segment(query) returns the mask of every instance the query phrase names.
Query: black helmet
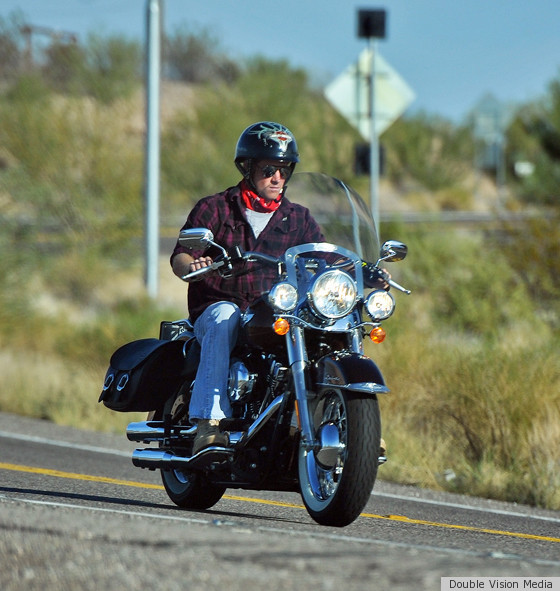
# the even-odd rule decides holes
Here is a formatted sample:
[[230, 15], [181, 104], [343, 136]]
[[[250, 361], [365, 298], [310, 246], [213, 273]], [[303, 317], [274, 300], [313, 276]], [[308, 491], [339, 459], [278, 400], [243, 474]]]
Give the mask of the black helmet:
[[237, 143], [235, 157], [235, 164], [245, 178], [250, 180], [251, 166], [254, 160], [276, 160], [291, 163], [293, 169], [299, 160], [299, 154], [295, 138], [288, 128], [278, 123], [267, 121], [253, 124], [245, 129], [240, 136]]

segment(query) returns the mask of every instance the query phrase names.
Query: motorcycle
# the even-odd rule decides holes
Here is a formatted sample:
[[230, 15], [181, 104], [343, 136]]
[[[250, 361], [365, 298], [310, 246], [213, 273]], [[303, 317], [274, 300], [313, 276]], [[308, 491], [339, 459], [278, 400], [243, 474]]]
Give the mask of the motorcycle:
[[388, 289], [369, 289], [381, 274], [393, 289], [411, 293], [382, 272], [380, 264], [405, 259], [407, 246], [391, 239], [380, 247], [371, 214], [359, 195], [343, 182], [324, 175], [298, 172], [290, 181], [290, 196], [313, 211], [327, 241], [290, 247], [280, 259], [255, 252], [227, 252], [214, 242], [212, 232], [204, 228], [182, 230], [178, 241], [189, 248], [219, 247], [222, 253], [211, 265], [182, 277], [187, 283], [206, 273], [230, 274], [247, 265], [273, 265], [278, 277], [272, 288], [243, 313], [239, 336], [230, 360], [228, 394], [234, 415], [220, 422], [220, 429], [229, 433], [229, 445], [204, 448], [193, 456], [192, 447], [197, 428], [189, 423], [188, 406], [201, 349], [188, 319], [161, 322], [159, 339], [143, 339], [123, 346], [113, 354], [100, 399], [110, 408], [121, 411], [150, 411], [147, 420], [128, 424], [127, 439], [149, 445], [132, 453], [132, 462], [137, 467], [159, 470], [166, 493], [177, 506], [189, 509], [208, 509], [219, 501], [227, 489], [298, 491], [309, 514], [320, 525], [343, 527], [353, 522], [365, 507], [375, 482], [379, 465], [387, 459], [380, 454], [381, 426], [378, 396], [390, 392], [379, 368], [364, 352], [363, 341], [367, 334], [373, 342], [382, 342], [386, 334], [380, 323], [393, 315], [395, 299]]

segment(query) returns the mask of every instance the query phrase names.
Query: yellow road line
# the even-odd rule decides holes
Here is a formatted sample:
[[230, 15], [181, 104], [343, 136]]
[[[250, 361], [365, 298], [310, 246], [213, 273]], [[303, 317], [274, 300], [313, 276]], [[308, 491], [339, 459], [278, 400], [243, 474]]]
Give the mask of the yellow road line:
[[95, 476], [61, 471], [27, 466], [4, 463], [0, 463], [0, 469], [39, 474], [56, 477], [87, 481], [97, 482], [142, 488], [157, 489], [163, 489], [164, 486], [116, 479], [105, 477]]
[[223, 498], [227, 498], [229, 500], [233, 500], [245, 502], [250, 502], [281, 507], [290, 508], [305, 509], [304, 505], [298, 504], [262, 499], [253, 498], [241, 496], [229, 495], [224, 495]]
[[[454, 524], [450, 524], [409, 518], [401, 515], [383, 515], [362, 513], [360, 517], [393, 521], [402, 523], [466, 531], [542, 541], [560, 543], [560, 538], [523, 533]], [[138, 482], [62, 471], [0, 462], [0, 469], [31, 473], [63, 478], [135, 487], [149, 489], [164, 489], [162, 485]], [[231, 495], [223, 495], [225, 499], [289, 508], [304, 509], [303, 505], [289, 503], [270, 500]]]
[[467, 526], [455, 524], [450, 524], [414, 519], [409, 518], [405, 516], [395, 515], [388, 515], [384, 516], [380, 515], [362, 513], [361, 517], [368, 517], [378, 519], [383, 519], [411, 524], [424, 525], [434, 527], [453, 529], [476, 532], [485, 533], [495, 535], [501, 535], [519, 538], [553, 542], [560, 543], [560, 538], [536, 535], [517, 532], [512, 532], [505, 530], [497, 530], [472, 526]]

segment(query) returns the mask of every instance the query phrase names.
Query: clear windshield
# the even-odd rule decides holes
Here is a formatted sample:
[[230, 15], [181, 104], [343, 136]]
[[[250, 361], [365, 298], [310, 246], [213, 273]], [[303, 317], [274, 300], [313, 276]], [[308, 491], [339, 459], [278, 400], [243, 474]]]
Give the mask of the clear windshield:
[[363, 260], [375, 262], [379, 255], [379, 242], [370, 210], [359, 195], [347, 185], [339, 180], [324, 174], [303, 172], [294, 174], [290, 180], [287, 195], [288, 199], [307, 207], [320, 226], [327, 242], [342, 246], [354, 252]]

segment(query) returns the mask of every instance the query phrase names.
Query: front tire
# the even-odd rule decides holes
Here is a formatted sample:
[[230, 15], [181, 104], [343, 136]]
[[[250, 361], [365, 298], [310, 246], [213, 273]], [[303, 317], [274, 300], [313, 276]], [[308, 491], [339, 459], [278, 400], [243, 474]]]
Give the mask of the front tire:
[[326, 468], [317, 461], [313, 450], [307, 451], [300, 445], [298, 464], [301, 495], [309, 515], [318, 523], [322, 525], [342, 527], [352, 523], [359, 515], [369, 500], [377, 474], [381, 429], [378, 402], [375, 397], [360, 398], [341, 390], [331, 388], [321, 392], [312, 413], [313, 425], [315, 432], [324, 424], [331, 423], [337, 427], [341, 445], [336, 464], [331, 468]]

